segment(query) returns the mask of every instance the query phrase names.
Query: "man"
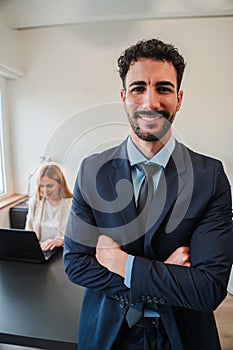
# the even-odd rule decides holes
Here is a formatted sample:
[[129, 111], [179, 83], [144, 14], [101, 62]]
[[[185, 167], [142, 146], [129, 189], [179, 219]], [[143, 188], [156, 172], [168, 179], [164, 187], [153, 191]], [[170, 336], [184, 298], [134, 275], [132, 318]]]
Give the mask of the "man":
[[[119, 71], [123, 86], [121, 97], [130, 125], [130, 136], [119, 146], [84, 160], [80, 168], [73, 195], [73, 203], [65, 238], [64, 259], [66, 272], [72, 282], [86, 287], [80, 320], [78, 346], [80, 350], [153, 350], [157, 349], [214, 350], [221, 349], [213, 312], [226, 296], [226, 289], [232, 262], [232, 211], [230, 187], [220, 161], [193, 152], [177, 141], [172, 134], [171, 125], [182, 104], [183, 92], [180, 88], [185, 65], [184, 60], [175, 47], [154, 39], [139, 42], [126, 50], [118, 59]], [[148, 198], [143, 198], [144, 188]]]

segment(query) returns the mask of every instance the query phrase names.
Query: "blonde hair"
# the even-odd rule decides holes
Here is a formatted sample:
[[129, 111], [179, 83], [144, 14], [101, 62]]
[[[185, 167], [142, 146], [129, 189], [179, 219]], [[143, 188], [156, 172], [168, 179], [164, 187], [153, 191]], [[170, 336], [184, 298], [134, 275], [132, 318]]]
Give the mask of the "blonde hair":
[[49, 163], [42, 166], [39, 171], [37, 179], [36, 192], [36, 196], [38, 200], [41, 200], [42, 198], [40, 191], [40, 186], [41, 178], [46, 176], [56, 181], [60, 186], [60, 188], [59, 193], [61, 198], [72, 198], [72, 194], [69, 189], [66, 182], [65, 178], [62, 172], [62, 171], [58, 165], [53, 163]]

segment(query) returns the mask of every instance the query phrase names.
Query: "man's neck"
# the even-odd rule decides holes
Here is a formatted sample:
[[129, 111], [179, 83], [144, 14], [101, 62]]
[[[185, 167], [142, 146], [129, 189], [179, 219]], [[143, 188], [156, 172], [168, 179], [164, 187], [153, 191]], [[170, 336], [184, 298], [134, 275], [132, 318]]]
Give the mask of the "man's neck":
[[153, 158], [155, 154], [156, 154], [162, 149], [169, 139], [171, 135], [171, 130], [168, 130], [168, 131], [164, 137], [159, 140], [153, 141], [147, 141], [141, 140], [131, 129], [130, 134], [132, 140], [135, 145], [144, 156], [148, 159], [149, 159]]

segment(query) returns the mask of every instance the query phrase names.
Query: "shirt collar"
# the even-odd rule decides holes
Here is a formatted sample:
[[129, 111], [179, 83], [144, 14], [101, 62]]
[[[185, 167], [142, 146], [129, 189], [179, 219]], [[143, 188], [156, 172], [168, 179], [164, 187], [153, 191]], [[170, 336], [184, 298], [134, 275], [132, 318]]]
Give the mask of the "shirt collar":
[[133, 166], [140, 163], [153, 163], [158, 164], [165, 168], [173, 151], [174, 151], [175, 145], [175, 139], [173, 135], [172, 134], [168, 141], [160, 151], [156, 154], [149, 160], [140, 152], [133, 142], [131, 138], [132, 137], [128, 137], [127, 144], [127, 152], [131, 167], [132, 166]]

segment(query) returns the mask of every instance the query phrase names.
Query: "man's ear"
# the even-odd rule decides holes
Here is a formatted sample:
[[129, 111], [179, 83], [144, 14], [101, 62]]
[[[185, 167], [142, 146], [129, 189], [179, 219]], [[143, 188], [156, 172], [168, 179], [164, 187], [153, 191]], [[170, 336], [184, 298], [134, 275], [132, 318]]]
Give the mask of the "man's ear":
[[120, 91], [120, 96], [123, 103], [125, 102], [125, 91], [126, 90], [122, 89]]
[[179, 90], [177, 96], [177, 102], [176, 111], [179, 111], [181, 107], [183, 96], [184, 93], [183, 90]]

